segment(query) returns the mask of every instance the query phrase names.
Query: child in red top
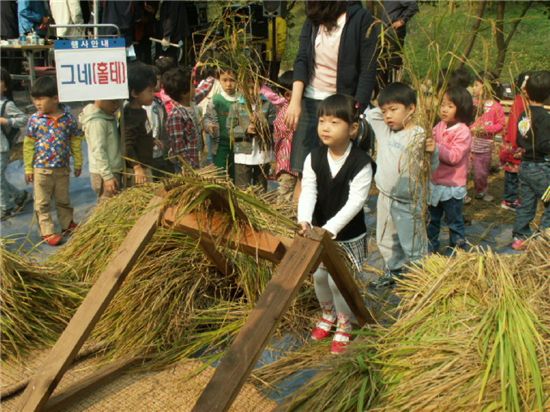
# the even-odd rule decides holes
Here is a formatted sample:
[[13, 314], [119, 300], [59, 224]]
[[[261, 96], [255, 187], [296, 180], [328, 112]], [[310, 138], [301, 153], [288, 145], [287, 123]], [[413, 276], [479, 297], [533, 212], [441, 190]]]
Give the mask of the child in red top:
[[284, 121], [288, 107], [292, 92], [293, 71], [287, 71], [279, 77], [278, 82], [283, 89], [284, 102], [279, 106], [274, 124], [274, 147], [276, 166], [275, 172], [279, 186], [277, 198], [277, 203], [291, 202], [292, 200], [297, 179], [296, 173], [292, 172], [290, 158], [294, 131], [286, 126]]
[[489, 202], [493, 200], [493, 197], [487, 194], [488, 184], [488, 178], [491, 162], [491, 158], [493, 147], [493, 143], [495, 135], [503, 130], [505, 125], [505, 116], [502, 106], [494, 98], [495, 94], [493, 84], [489, 83], [493, 80], [489, 73], [480, 73], [478, 77], [474, 80], [473, 91], [474, 103], [477, 109], [477, 115], [475, 121], [470, 127], [473, 136], [472, 149], [472, 162], [474, 173], [475, 197]]
[[525, 109], [525, 84], [528, 77], [531, 72], [523, 72], [518, 77], [515, 84], [516, 90], [516, 95], [510, 111], [506, 133], [503, 140], [503, 145], [500, 152], [500, 161], [505, 172], [504, 185], [504, 195], [501, 204], [502, 209], [514, 210], [519, 206], [518, 189], [519, 182], [518, 175], [522, 151], [517, 145], [517, 135], [518, 131], [517, 126], [520, 116]]

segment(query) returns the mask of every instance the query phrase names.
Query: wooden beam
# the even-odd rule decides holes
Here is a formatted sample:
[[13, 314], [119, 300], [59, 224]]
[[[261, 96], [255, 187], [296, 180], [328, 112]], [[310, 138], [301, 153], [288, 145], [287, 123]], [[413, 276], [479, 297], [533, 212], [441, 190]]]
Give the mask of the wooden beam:
[[207, 242], [214, 242], [214, 239], [222, 239], [227, 242], [230, 247], [251, 255], [260, 257], [276, 263], [280, 262], [285, 253], [286, 249], [283, 241], [276, 236], [264, 231], [256, 231], [249, 227], [246, 227], [242, 229], [238, 238], [233, 240], [228, 237], [226, 220], [224, 220], [224, 215], [218, 212], [210, 214], [202, 213], [192, 213], [182, 216], [178, 216], [177, 208], [173, 207], [168, 207], [164, 212], [162, 221], [165, 226], [191, 235]]
[[128, 368], [144, 358], [140, 357], [135, 357], [131, 358], [118, 360], [86, 376], [58, 393], [49, 399], [43, 408], [44, 411], [59, 411], [64, 410], [72, 403], [82, 398], [97, 388], [112, 381]]
[[37, 370], [21, 397], [20, 410], [24, 412], [40, 411], [64, 374], [69, 367], [93, 328], [115, 295], [124, 280], [157, 228], [162, 209], [162, 198], [155, 196], [148, 205], [148, 212], [137, 221], [115, 253], [104, 271], [100, 275], [76, 312], [44, 362]]
[[227, 276], [231, 276], [234, 272], [235, 269], [233, 264], [222, 254], [217, 250], [214, 244], [201, 239], [200, 241], [200, 245], [204, 252], [214, 265], [215, 265], [219, 272]]
[[[0, 401], [3, 401], [17, 394], [25, 389], [30, 381], [30, 377], [7, 387], [3, 389], [0, 394]], [[77, 355], [74, 360], [75, 363], [80, 361], [97, 352], [106, 348], [108, 345], [101, 343], [87, 346], [81, 351]]]
[[338, 245], [331, 239], [329, 233], [324, 231], [322, 242], [323, 248], [322, 260], [344, 299], [355, 316], [360, 327], [367, 323], [371, 324], [376, 322], [366, 307], [364, 300], [359, 291], [357, 284], [354, 279], [353, 274], [341, 255]]
[[319, 261], [322, 249], [322, 242], [298, 236], [277, 267], [274, 275], [252, 311], [243, 327], [221, 361], [209, 383], [194, 406], [193, 411], [201, 412], [227, 411], [238, 394], [280, 320], [288, 308], [306, 277]]

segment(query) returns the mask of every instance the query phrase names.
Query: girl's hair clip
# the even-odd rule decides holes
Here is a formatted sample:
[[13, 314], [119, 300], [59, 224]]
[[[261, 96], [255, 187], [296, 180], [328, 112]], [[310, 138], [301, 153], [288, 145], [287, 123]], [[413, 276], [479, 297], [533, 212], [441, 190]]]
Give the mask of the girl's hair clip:
[[528, 80], [529, 79], [529, 75], [525, 75], [524, 79], [521, 85], [521, 88], [525, 88]]

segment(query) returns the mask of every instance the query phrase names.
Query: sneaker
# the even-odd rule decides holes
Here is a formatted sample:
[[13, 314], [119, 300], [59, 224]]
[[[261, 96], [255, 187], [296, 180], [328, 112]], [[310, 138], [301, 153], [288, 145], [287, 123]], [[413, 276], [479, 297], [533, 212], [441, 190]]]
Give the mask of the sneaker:
[[351, 335], [348, 333], [337, 331], [334, 336], [330, 349], [331, 353], [336, 355], [344, 353], [347, 349], [350, 343]]
[[484, 194], [484, 196], [482, 198], [483, 201], [487, 202], [491, 202], [495, 199], [494, 198], [493, 196], [488, 194]]
[[485, 194], [486, 193], [480, 192], [482, 193], [476, 193], [475, 195], [475, 199], [480, 200], [484, 198]]
[[526, 241], [527, 240], [523, 239], [516, 238], [511, 245], [512, 249], [519, 251], [524, 250], [526, 247]]
[[51, 235], [42, 236], [43, 241], [46, 243], [50, 246], [57, 246], [61, 243], [63, 239], [62, 235], [58, 234], [49, 234]]
[[463, 202], [466, 206], [466, 204], [470, 204], [472, 200], [470, 196], [466, 195], [463, 200]]
[[311, 339], [316, 341], [320, 341], [325, 339], [329, 337], [331, 333], [331, 330], [335, 323], [335, 321], [331, 321], [324, 318], [321, 318], [314, 328], [311, 333]]
[[385, 273], [385, 274], [378, 278], [379, 279], [375, 282], [375, 286], [378, 290], [378, 288], [384, 288], [393, 287], [395, 286], [395, 282], [394, 278], [391, 273]]
[[73, 221], [72, 220], [67, 229], [63, 230], [62, 233], [64, 235], [68, 235], [72, 234], [72, 232], [79, 226]]
[[31, 197], [27, 191], [23, 191], [23, 194], [21, 198], [17, 201], [16, 202], [15, 212], [19, 212], [23, 210], [26, 205], [31, 199]]
[[511, 202], [504, 200], [503, 200], [500, 205], [500, 206], [502, 209], [514, 211], [517, 207], [516, 200], [516, 202]]

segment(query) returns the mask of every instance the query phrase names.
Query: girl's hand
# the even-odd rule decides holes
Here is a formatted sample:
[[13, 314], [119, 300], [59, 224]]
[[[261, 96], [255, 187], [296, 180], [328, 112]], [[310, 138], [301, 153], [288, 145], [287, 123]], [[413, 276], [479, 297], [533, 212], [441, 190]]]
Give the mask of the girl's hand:
[[3, 117], [0, 117], [0, 125], [5, 126], [7, 126], [9, 123], [8, 119]]
[[425, 151], [428, 153], [433, 153], [435, 150], [436, 145], [435, 144], [435, 140], [432, 138], [434, 137], [428, 137], [425, 142]]
[[33, 177], [33, 173], [25, 173], [25, 182], [28, 184], [32, 183], [34, 179]]
[[301, 101], [293, 99], [291, 99], [285, 117], [285, 123], [287, 127], [294, 131], [296, 130], [299, 120], [301, 113]]
[[75, 168], [74, 171], [74, 175], [75, 177], [79, 177], [81, 174], [81, 168]]
[[254, 124], [255, 123], [250, 123], [246, 130], [246, 133], [251, 135], [255, 135], [257, 133], [256, 128]]
[[311, 229], [311, 225], [309, 223], [305, 222], [302, 222], [298, 224], [302, 227], [301, 228], [298, 232], [299, 235], [304, 235], [307, 231]]

